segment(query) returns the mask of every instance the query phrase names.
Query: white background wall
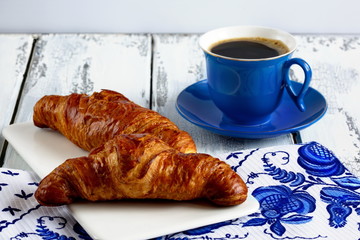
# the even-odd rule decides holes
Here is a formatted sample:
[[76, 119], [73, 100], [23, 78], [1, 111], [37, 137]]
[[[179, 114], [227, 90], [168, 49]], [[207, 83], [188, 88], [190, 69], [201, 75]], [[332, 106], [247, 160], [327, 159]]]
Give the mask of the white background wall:
[[172, 33], [189, 32], [203, 32], [213, 28], [231, 25], [261, 25], [279, 28], [294, 33], [360, 33], [360, 1], [355, 0], [234, 0], [0, 0], [0, 33], [23, 33], [74, 32], [155, 32], [160, 33], [165, 32]]

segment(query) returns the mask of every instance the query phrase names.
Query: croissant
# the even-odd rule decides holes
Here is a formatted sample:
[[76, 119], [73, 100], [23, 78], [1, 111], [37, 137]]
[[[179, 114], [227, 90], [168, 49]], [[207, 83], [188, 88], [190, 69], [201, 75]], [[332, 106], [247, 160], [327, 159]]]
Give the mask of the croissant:
[[34, 108], [33, 121], [36, 126], [42, 128], [49, 127], [58, 131], [74, 143], [83, 149], [88, 151], [103, 144], [109, 140], [120, 134], [149, 133], [158, 137], [174, 148], [185, 153], [196, 152], [196, 147], [194, 141], [188, 133], [179, 129], [176, 125], [167, 118], [154, 111], [140, 106], [131, 101], [121, 94], [110, 90], [102, 90], [100, 93], [96, 92], [90, 96], [83, 94], [73, 94], [66, 96], [51, 95], [42, 97], [35, 105]]
[[40, 204], [50, 206], [68, 204], [81, 199], [92, 201], [98, 201], [128, 199], [154, 199], [187, 200], [202, 198], [208, 199], [212, 202], [219, 205], [236, 205], [242, 203], [247, 198], [247, 187], [239, 175], [231, 169], [229, 165], [222, 161], [207, 154], [195, 153], [182, 153], [169, 146], [158, 138], [150, 134], [129, 134], [127, 135], [119, 135], [98, 148], [93, 149], [87, 157], [80, 157], [67, 160], [56, 168], [40, 182], [39, 186], [35, 193], [35, 197]]

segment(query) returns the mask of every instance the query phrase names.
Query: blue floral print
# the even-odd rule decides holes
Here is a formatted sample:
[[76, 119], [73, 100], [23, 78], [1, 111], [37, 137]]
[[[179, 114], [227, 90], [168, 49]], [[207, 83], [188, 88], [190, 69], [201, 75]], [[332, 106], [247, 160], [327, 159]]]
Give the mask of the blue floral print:
[[[339, 239], [360, 240], [360, 179], [353, 175], [332, 152], [317, 142], [311, 142], [303, 145], [292, 145], [261, 149], [235, 151], [226, 155], [222, 158], [243, 178], [249, 188], [249, 192], [259, 203], [260, 209], [256, 212], [247, 216], [160, 237], [156, 240], [208, 240], [247, 239], [251, 240], [290, 239], [318, 239], [335, 240]], [[10, 240], [31, 239], [35, 236], [39, 239], [78, 240], [88, 240], [92, 239], [78, 223], [74, 222], [70, 223], [66, 218], [56, 215], [43, 215], [37, 219], [33, 226], [33, 231], [25, 231], [11, 235]], [[38, 204], [29, 209], [23, 209], [23, 204], [17, 205], [11, 202], [1, 204], [0, 213], [0, 239], [3, 239], [1, 234], [8, 229], [22, 221], [26, 216], [43, 208]], [[29, 181], [26, 189], [22, 188], [12, 192], [13, 198], [24, 203], [34, 200], [33, 191], [37, 187], [37, 182]], [[0, 182], [0, 196], [13, 187], [7, 178], [18, 178], [22, 175], [21, 171], [6, 169], [0, 172]], [[71, 229], [71, 234], [64, 234], [63, 229]], [[48, 226], [56, 221], [58, 227], [54, 228]], [[118, 238], [121, 239], [121, 231]]]
[[[274, 148], [243, 151], [236, 151], [227, 155], [225, 159], [243, 178], [249, 188], [249, 192], [259, 201], [260, 210], [248, 216], [214, 225], [207, 226], [158, 238], [162, 240], [187, 240], [204, 239], [208, 240], [223, 239], [324, 239], [332, 240], [343, 239], [360, 240], [360, 179], [351, 174], [335, 155], [329, 150], [320, 144], [315, 142], [301, 145], [294, 145], [291, 151]], [[316, 224], [321, 224], [317, 229]]]
[[315, 176], [323, 177], [336, 176], [343, 174], [345, 170], [345, 168], [332, 152], [327, 149], [321, 145], [315, 142], [300, 147], [298, 151], [299, 155], [298, 160], [299, 165], [305, 169], [308, 174]]
[[320, 191], [321, 198], [324, 202], [328, 203], [327, 210], [330, 216], [329, 219], [329, 225], [334, 228], [343, 227], [347, 224], [347, 218], [352, 212], [353, 207], [359, 216], [360, 204], [360, 194], [351, 190], [346, 189], [337, 187], [325, 187]]
[[[72, 219], [71, 224], [64, 216], [58, 216], [65, 212], [60, 210], [56, 211], [49, 211], [55, 214], [49, 215], [43, 215], [50, 210], [38, 204], [34, 198], [34, 192], [39, 183], [34, 182], [28, 173], [20, 170], [3, 169], [0, 173], [0, 240], [7, 240], [33, 239], [54, 240], [90, 240], [92, 239], [78, 223], [73, 218], [69, 217], [67, 218]], [[28, 217], [33, 214], [39, 218]]]
[[306, 192], [304, 191], [292, 191], [289, 187], [281, 185], [276, 186], [260, 187], [253, 191], [252, 195], [259, 201], [261, 210], [261, 218], [257, 217], [250, 220], [243, 224], [243, 227], [252, 226], [257, 226], [266, 224], [270, 224], [270, 230], [280, 236], [284, 234], [285, 228], [282, 223], [296, 224], [310, 221], [312, 217], [305, 215], [315, 210], [315, 199]]

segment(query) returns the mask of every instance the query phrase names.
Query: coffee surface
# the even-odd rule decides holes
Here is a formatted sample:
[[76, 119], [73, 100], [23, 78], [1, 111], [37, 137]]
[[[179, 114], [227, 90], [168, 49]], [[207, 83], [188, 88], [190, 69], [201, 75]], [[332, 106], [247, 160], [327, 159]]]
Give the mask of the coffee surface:
[[210, 51], [215, 54], [227, 57], [235, 58], [248, 59], [258, 59], [275, 57], [283, 54], [289, 51], [289, 50], [285, 44], [278, 40], [275, 40], [263, 38], [240, 38], [238, 39], [232, 39], [224, 41], [219, 42], [213, 45]]

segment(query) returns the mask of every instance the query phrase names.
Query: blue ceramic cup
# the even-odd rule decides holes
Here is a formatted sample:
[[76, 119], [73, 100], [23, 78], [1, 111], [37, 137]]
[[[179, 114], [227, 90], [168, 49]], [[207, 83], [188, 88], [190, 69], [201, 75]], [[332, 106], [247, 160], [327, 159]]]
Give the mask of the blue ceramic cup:
[[[304, 60], [297, 58], [290, 58], [296, 49], [296, 39], [290, 34], [280, 30], [270, 28], [254, 26], [233, 26], [212, 30], [202, 35], [199, 40], [200, 46], [204, 52], [206, 60], [208, 86], [210, 95], [215, 104], [223, 113], [227, 118], [239, 124], [248, 125], [257, 125], [268, 122], [271, 118], [271, 115], [280, 104], [284, 92], [286, 89], [295, 104], [300, 111], [305, 111], [304, 97], [309, 86], [311, 79], [312, 72], [310, 67]], [[212, 52], [213, 47], [225, 42], [235, 40], [248, 39], [264, 39], [276, 42], [280, 41], [286, 48], [285, 52], [281, 53], [277, 56], [262, 58], [239, 58], [220, 55]], [[300, 66], [304, 73], [304, 77], [302, 89], [298, 92], [294, 91], [291, 84], [290, 73], [290, 67], [295, 64]]]

